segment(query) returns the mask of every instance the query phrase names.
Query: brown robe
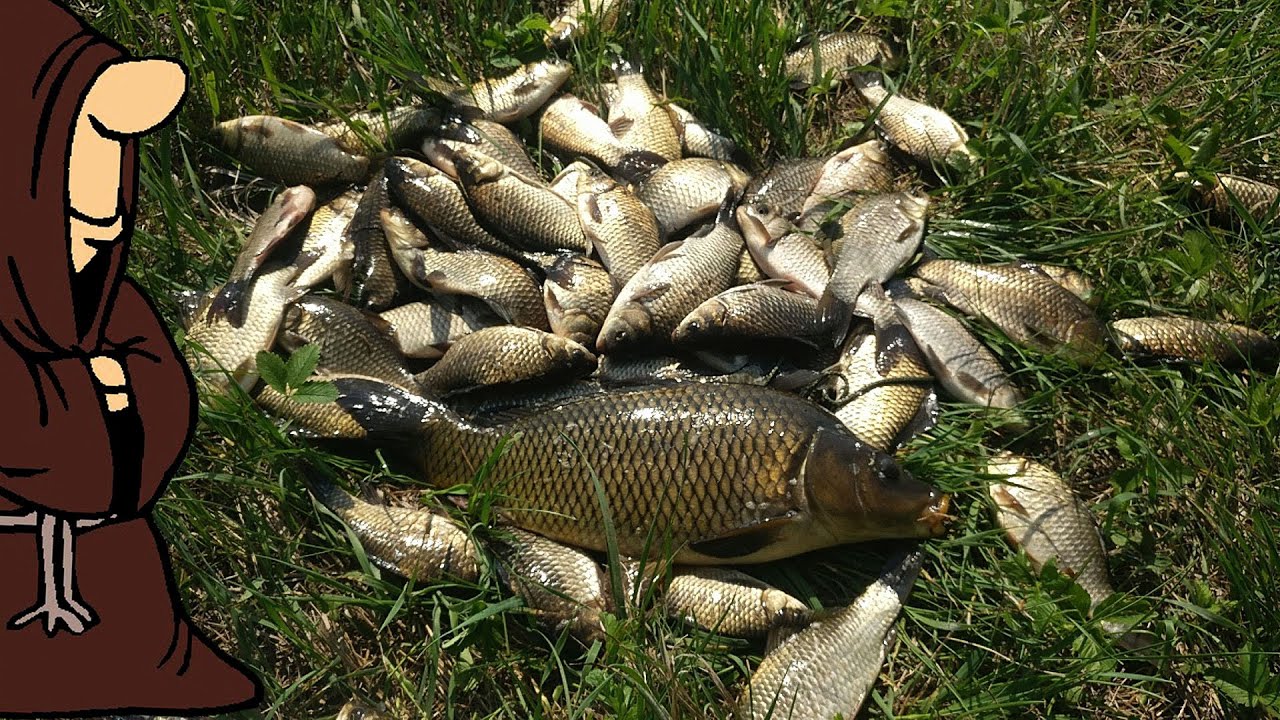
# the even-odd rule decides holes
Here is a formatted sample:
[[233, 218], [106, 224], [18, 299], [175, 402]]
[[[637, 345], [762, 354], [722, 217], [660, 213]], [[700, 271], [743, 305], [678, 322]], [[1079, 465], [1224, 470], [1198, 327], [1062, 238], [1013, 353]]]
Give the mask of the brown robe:
[[[7, 0], [0, 9], [1, 57], [0, 182], [5, 220], [0, 229], [0, 469], [0, 514], [19, 515], [40, 509], [66, 519], [116, 518], [76, 533], [75, 594], [99, 619], [80, 636], [61, 628], [50, 638], [39, 620], [14, 630], [9, 622], [40, 599], [41, 580], [36, 533], [30, 528], [0, 528], [0, 716], [141, 711], [188, 713], [235, 709], [258, 704], [262, 690], [256, 679], [192, 627], [177, 598], [165, 549], [148, 514], [178, 465], [192, 433], [195, 417], [193, 382], [166, 329], [148, 299], [123, 272], [132, 229], [138, 152], [133, 140], [125, 142], [120, 207], [124, 215], [124, 237], [99, 253], [80, 274], [70, 264], [67, 175], [72, 128], [84, 94], [100, 72], [125, 53], [51, 0]], [[125, 369], [130, 403], [128, 411], [109, 414], [88, 360], [101, 354], [116, 358]]]

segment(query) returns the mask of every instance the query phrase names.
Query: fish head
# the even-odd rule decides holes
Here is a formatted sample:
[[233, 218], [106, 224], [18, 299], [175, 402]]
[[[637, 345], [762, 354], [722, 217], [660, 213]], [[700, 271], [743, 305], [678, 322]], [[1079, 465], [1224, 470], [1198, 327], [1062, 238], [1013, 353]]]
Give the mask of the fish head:
[[543, 350], [556, 366], [574, 369], [582, 369], [593, 368], [596, 364], [596, 357], [584, 346], [574, 340], [553, 334], [547, 334], [543, 337], [542, 344]]
[[897, 204], [903, 214], [912, 219], [921, 222], [925, 220], [928, 212], [930, 201], [928, 196], [911, 192], [903, 192], [898, 195]]
[[653, 319], [649, 311], [639, 303], [629, 303], [621, 307], [616, 307], [610, 311], [609, 315], [601, 330], [596, 346], [599, 352], [608, 353], [626, 349], [642, 341], [651, 334]]
[[235, 156], [251, 134], [261, 134], [261, 123], [255, 123], [253, 117], [245, 117], [222, 122], [215, 125], [212, 131], [212, 137], [215, 143], [224, 151]]
[[931, 486], [916, 479], [890, 456], [871, 448], [850, 433], [820, 429], [814, 437], [804, 464], [803, 474], [811, 507], [835, 537], [845, 542], [884, 538], [930, 537], [942, 534], [950, 498]]
[[760, 247], [766, 247], [793, 229], [792, 223], [783, 215], [775, 211], [766, 202], [755, 202], [738, 206], [736, 213], [738, 222], [747, 243]]
[[723, 327], [728, 320], [729, 310], [725, 304], [713, 298], [693, 310], [682, 320], [673, 333], [672, 340], [678, 343], [686, 343], [693, 344], [711, 337], [715, 335], [715, 329]]
[[457, 145], [452, 148], [453, 154], [453, 163], [460, 181], [464, 187], [469, 187], [495, 181], [505, 173], [502, 164], [492, 158], [465, 145]]
[[403, 250], [429, 247], [430, 243], [426, 235], [413, 224], [402, 211], [394, 207], [386, 207], [379, 211], [380, 221], [386, 238], [391, 248]]

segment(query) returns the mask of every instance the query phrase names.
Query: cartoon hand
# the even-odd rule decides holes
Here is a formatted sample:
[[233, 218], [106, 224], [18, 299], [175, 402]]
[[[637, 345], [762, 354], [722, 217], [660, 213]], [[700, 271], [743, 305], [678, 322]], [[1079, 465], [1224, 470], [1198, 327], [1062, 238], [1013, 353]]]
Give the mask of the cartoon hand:
[[175, 113], [185, 94], [187, 78], [185, 69], [174, 61], [154, 58], [121, 62], [108, 66], [90, 86], [74, 126], [68, 180], [73, 267], [77, 271], [83, 269], [101, 247], [119, 238], [123, 230], [121, 191], [121, 173], [124, 139], [149, 132], [165, 122]]
[[[90, 368], [98, 382], [106, 388], [124, 388], [127, 382], [122, 365], [116, 359], [106, 356], [96, 356], [90, 359]], [[126, 392], [120, 391], [118, 392], [108, 392], [105, 397], [108, 410], [114, 412], [122, 409], [128, 406], [129, 400]]]

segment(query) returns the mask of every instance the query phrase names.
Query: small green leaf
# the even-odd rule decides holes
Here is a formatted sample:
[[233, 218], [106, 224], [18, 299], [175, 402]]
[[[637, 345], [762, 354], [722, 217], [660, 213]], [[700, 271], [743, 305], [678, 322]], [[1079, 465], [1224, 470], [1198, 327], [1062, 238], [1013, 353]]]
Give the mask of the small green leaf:
[[256, 363], [260, 377], [273, 389], [281, 393], [287, 393], [288, 375], [284, 360], [279, 356], [266, 350], [257, 352]]
[[319, 361], [320, 351], [318, 346], [309, 344], [300, 348], [290, 356], [287, 366], [287, 376], [288, 384], [292, 387], [300, 387], [311, 377]]
[[300, 403], [328, 403], [336, 401], [338, 397], [338, 390], [334, 383], [326, 381], [307, 381], [293, 389], [291, 397], [294, 401]]

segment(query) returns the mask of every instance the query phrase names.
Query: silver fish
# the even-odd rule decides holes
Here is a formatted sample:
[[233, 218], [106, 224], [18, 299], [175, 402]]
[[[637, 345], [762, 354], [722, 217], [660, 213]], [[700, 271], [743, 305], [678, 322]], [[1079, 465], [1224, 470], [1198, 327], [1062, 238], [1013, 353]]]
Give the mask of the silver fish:
[[739, 716], [755, 720], [791, 718], [795, 720], [826, 720], [837, 715], [854, 718], [878, 676], [893, 641], [892, 627], [909, 595], [920, 569], [922, 553], [915, 551], [905, 557], [891, 561], [878, 578], [850, 605], [812, 624], [783, 642], [765, 657], [753, 675], [740, 703]]
[[578, 219], [575, 207], [544, 185], [533, 182], [481, 153], [464, 147], [455, 152], [455, 162], [464, 194], [477, 219], [495, 234], [529, 250], [547, 252], [565, 249], [585, 254], [590, 247]]
[[922, 263], [913, 270], [914, 274], [928, 283], [925, 294], [943, 301], [967, 315], [982, 317], [998, 327], [1015, 341], [1048, 353], [1058, 353], [1082, 365], [1093, 363], [1105, 351], [1105, 331], [1095, 313], [1076, 296], [1043, 274], [1013, 265], [982, 265], [953, 260], [937, 259]]
[[502, 123], [514, 122], [529, 116], [538, 110], [566, 82], [573, 72], [572, 66], [564, 60], [553, 58], [527, 64], [500, 78], [478, 80], [468, 88], [458, 88], [436, 81], [426, 81], [430, 89], [440, 92], [460, 110], [469, 115]]
[[318, 185], [360, 182], [369, 175], [370, 158], [346, 152], [334, 138], [310, 126], [276, 117], [259, 115], [244, 117], [218, 124], [214, 130], [215, 137], [225, 151], [254, 172], [287, 185]]
[[434, 359], [440, 358], [452, 343], [477, 330], [497, 324], [498, 318], [478, 311], [467, 303], [446, 303], [443, 299], [408, 303], [379, 313], [382, 320], [387, 323], [391, 339], [401, 354], [411, 358]]
[[427, 238], [398, 210], [390, 208], [382, 210], [382, 221], [393, 258], [407, 278], [414, 284], [441, 295], [465, 295], [482, 300], [509, 322], [539, 329], [549, 329], [541, 294], [536, 283], [524, 268], [505, 258], [478, 250], [449, 252], [432, 248]]
[[611, 65], [616, 81], [618, 90], [617, 99], [608, 107], [608, 125], [619, 139], [626, 144], [651, 151], [668, 160], [678, 160], [681, 156], [681, 145], [672, 114], [646, 81], [639, 66], [621, 58], [616, 58]]
[[682, 229], [711, 218], [729, 191], [741, 191], [749, 181], [747, 173], [733, 164], [707, 158], [686, 158], [668, 163], [659, 169], [639, 187], [637, 195], [653, 212], [664, 238], [670, 237]]
[[579, 255], [566, 255], [555, 262], [547, 271], [543, 289], [548, 319], [553, 332], [590, 348], [595, 347], [601, 329], [616, 296], [615, 284], [607, 271], [595, 261]]
[[718, 133], [708, 127], [689, 111], [674, 103], [668, 103], [667, 107], [675, 119], [678, 133], [680, 138], [682, 151], [685, 156], [695, 156], [711, 158], [727, 162], [736, 161], [739, 151], [733, 140]]
[[895, 293], [893, 300], [900, 316], [924, 355], [933, 373], [955, 398], [977, 405], [1011, 409], [1023, 401], [1022, 394], [1014, 385], [994, 355], [964, 327], [962, 323], [942, 310], [921, 301]]
[[767, 211], [769, 206], [745, 205], [738, 208], [737, 217], [743, 232], [748, 250], [757, 264], [768, 276], [789, 281], [793, 289], [820, 299], [826, 290], [832, 272], [824, 252], [809, 236], [798, 231], [791, 222], [779, 215]]
[[287, 305], [305, 293], [306, 289], [291, 284], [299, 271], [294, 265], [270, 268], [255, 277], [245, 292], [245, 321], [242, 326], [236, 326], [212, 308], [217, 291], [212, 292], [192, 319], [186, 335], [187, 346], [186, 357], [194, 374], [219, 389], [225, 389], [234, 381], [247, 391], [257, 380], [256, 356], [258, 352], [269, 349], [274, 342]]
[[854, 81], [865, 102], [873, 109], [878, 108], [876, 122], [888, 141], [923, 163], [938, 161], [946, 162], [954, 156], [962, 156], [972, 160], [974, 156], [967, 146], [969, 138], [964, 129], [944, 111], [887, 91], [878, 75], [858, 75]]
[[852, 76], [852, 71], [863, 66], [876, 65], [891, 67], [896, 64], [897, 58], [887, 43], [877, 36], [865, 33], [837, 32], [823, 35], [814, 42], [807, 43], [787, 56], [783, 69], [791, 79], [793, 87], [802, 88], [812, 85], [820, 79], [829, 76], [838, 81]]
[[744, 243], [741, 235], [727, 224], [729, 215], [727, 202], [720, 221], [704, 235], [666, 245], [623, 287], [609, 312], [596, 346], [603, 353], [625, 350], [646, 342], [664, 345], [670, 342], [672, 333], [685, 316], [704, 301], [729, 287], [735, 277]]

